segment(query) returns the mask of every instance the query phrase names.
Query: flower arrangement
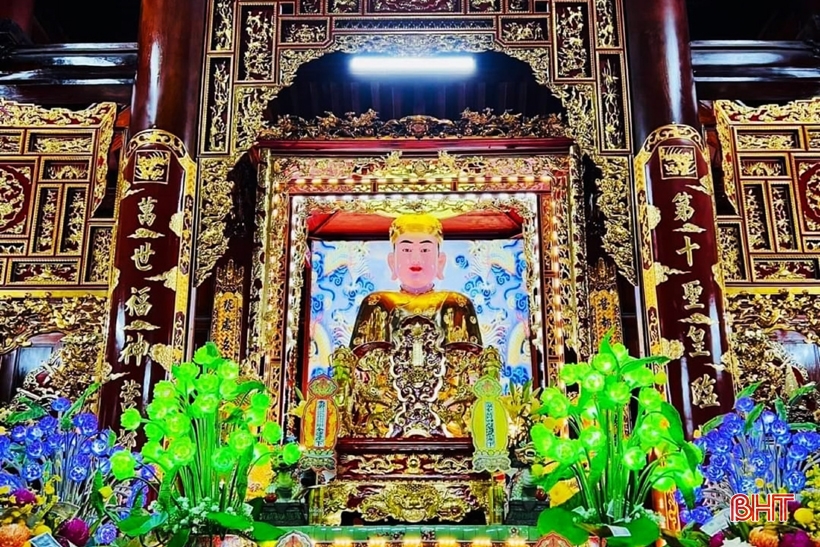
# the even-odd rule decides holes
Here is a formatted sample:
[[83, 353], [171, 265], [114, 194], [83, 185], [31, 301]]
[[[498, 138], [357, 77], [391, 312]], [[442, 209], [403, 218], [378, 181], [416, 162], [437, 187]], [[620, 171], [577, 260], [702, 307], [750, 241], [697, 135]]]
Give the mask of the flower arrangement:
[[[667, 491], [677, 487], [690, 502], [694, 503], [694, 490], [703, 480], [698, 468], [703, 456], [699, 448], [685, 439], [680, 417], [676, 409], [664, 401], [656, 386], [665, 384], [665, 373], [654, 373], [651, 366], [664, 364], [669, 360], [664, 357], [632, 358], [622, 344], [611, 345], [607, 335], [591, 361], [563, 367], [560, 378], [569, 386], [580, 386], [580, 395], [572, 400], [556, 387], [546, 388], [541, 397], [543, 405], [539, 411], [555, 420], [559, 430], [568, 428], [571, 437], [565, 437], [541, 423], [532, 426], [531, 435], [540, 461], [531, 468], [545, 491], [561, 480], [576, 479], [580, 493], [562, 505], [545, 509], [539, 517], [539, 533], [558, 532], [576, 545], [586, 542], [590, 535], [604, 537], [612, 547], [643, 547], [660, 538], [659, 516], [644, 507], [651, 490]], [[637, 403], [637, 412], [630, 435], [626, 435], [630, 404]], [[556, 465], [554, 470], [546, 472], [548, 465]]]
[[0, 545], [7, 547], [23, 547], [30, 537], [50, 532], [61, 544], [82, 547], [110, 545], [121, 536], [110, 518], [95, 507], [96, 496], [110, 498], [113, 494], [110, 461], [126, 451], [116, 445], [113, 433], [107, 430], [100, 431], [95, 414], [80, 411], [85, 401], [99, 386], [94, 385], [74, 404], [63, 398], [54, 399], [50, 412], [36, 404], [29, 404], [27, 409], [8, 417], [11, 430], [0, 435]]
[[[789, 423], [790, 409], [815, 388], [811, 384], [795, 391], [786, 402], [776, 398], [771, 405], [754, 402], [752, 396], [762, 383], [756, 383], [741, 391], [736, 398], [735, 411], [715, 418], [701, 428], [701, 437], [695, 442], [704, 450], [705, 460], [702, 470], [707, 483], [697, 492], [695, 507], [680, 509], [681, 519], [686, 525], [682, 535], [683, 539], [714, 547], [749, 544], [759, 547], [811, 547], [814, 537], [820, 540], [815, 524], [814, 507], [820, 508], [820, 474], [817, 467], [820, 462], [820, 437], [813, 423]], [[729, 522], [728, 516], [732, 495], [739, 494], [752, 496], [778, 493], [793, 493], [800, 499], [789, 504], [787, 522]]]
[[[141, 451], [142, 461], [156, 466], [162, 478], [155, 501], [148, 510], [137, 508], [118, 526], [129, 537], [141, 537], [152, 534], [169, 547], [183, 547], [195, 536], [240, 535], [259, 541], [277, 539], [284, 531], [253, 519], [252, 508], [246, 501], [249, 475], [253, 467], [278, 458], [293, 466], [302, 455], [297, 445], [289, 444], [281, 447], [282, 431], [279, 425], [266, 419], [272, 400], [261, 381], [240, 379], [236, 362], [222, 358], [215, 344], [209, 343], [196, 352], [193, 361], [172, 366], [171, 380], [158, 382], [154, 388], [153, 400], [146, 408], [147, 418], [135, 410], [125, 411], [121, 420], [123, 428], [135, 431], [142, 428], [147, 440]], [[137, 460], [124, 452], [122, 457], [111, 461], [113, 473], [121, 480], [134, 476]]]

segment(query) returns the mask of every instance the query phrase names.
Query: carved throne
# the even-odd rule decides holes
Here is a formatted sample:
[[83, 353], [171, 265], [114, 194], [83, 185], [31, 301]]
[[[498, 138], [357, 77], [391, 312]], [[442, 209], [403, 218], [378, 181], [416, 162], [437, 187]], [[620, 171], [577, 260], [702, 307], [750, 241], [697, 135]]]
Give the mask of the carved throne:
[[[502, 364], [498, 350], [446, 341], [434, 322], [424, 316], [414, 315], [407, 318], [393, 331], [392, 340], [350, 349], [338, 348], [333, 355], [333, 377], [337, 390], [331, 400], [325, 388], [325, 404], [334, 406], [331, 412], [323, 411], [323, 416], [338, 413], [338, 440], [332, 440], [322, 433], [325, 444], [313, 453], [325, 454], [324, 467], [335, 466], [335, 476], [326, 484], [314, 489], [311, 500], [311, 519], [314, 524], [341, 525], [343, 512], [368, 522], [458, 522], [482, 513], [487, 524], [500, 523], [503, 516], [503, 481], [497, 483], [492, 474], [509, 466], [506, 450], [506, 416], [497, 400], [487, 399], [487, 389], [476, 388], [476, 384], [497, 386], [497, 393], [490, 388], [490, 397], [500, 395], [499, 375]], [[476, 427], [483, 428], [479, 436], [485, 445], [488, 433], [495, 441], [495, 450], [477, 449], [470, 431]], [[477, 414], [474, 410], [478, 392], [483, 398]], [[316, 408], [309, 395], [306, 410]], [[310, 418], [303, 423], [316, 424], [316, 419]], [[335, 426], [320, 427], [323, 432]]]

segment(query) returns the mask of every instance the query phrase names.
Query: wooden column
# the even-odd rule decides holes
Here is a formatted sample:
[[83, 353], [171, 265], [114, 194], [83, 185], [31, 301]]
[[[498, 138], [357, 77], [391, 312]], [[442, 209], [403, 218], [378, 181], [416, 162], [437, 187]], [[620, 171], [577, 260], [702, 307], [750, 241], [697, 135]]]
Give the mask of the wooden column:
[[131, 136], [122, 167], [119, 202], [106, 360], [117, 378], [104, 386], [101, 397], [101, 422], [117, 430], [120, 415], [125, 408], [145, 406], [153, 383], [164, 378], [170, 365], [181, 360], [186, 349], [190, 321], [192, 245], [196, 176], [196, 164], [188, 152], [196, 149], [198, 125], [200, 74], [204, 44], [206, 2], [198, 0], [143, 0], [140, 18], [138, 68], [132, 101]]
[[652, 353], [669, 355], [673, 360], [668, 366], [667, 397], [681, 412], [687, 434], [691, 437], [697, 427], [714, 416], [730, 409], [734, 403], [731, 376], [719, 366], [727, 348], [724, 314], [724, 288], [719, 259], [714, 198], [709, 158], [699, 131], [694, 81], [690, 53], [685, 0], [624, 0], [633, 109], [633, 135], [636, 153], [635, 178], [641, 244], [642, 282], [645, 321]]

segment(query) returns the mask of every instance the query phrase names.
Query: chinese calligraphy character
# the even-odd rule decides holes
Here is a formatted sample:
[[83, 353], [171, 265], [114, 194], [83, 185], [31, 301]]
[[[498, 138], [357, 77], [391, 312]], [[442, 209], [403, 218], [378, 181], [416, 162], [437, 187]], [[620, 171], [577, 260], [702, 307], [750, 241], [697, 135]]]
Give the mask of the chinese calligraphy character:
[[690, 326], [686, 336], [692, 341], [693, 351], [688, 353], [690, 357], [710, 356], [710, 352], [705, 350], [705, 342], [704, 340], [706, 332], [704, 329]]
[[143, 358], [149, 354], [149, 343], [146, 341], [141, 333], [137, 333], [135, 337], [129, 336], [131, 335], [126, 336], [126, 342], [120, 354], [118, 361], [128, 365], [131, 358], [135, 359], [135, 363], [138, 367], [141, 363]]
[[674, 196], [673, 201], [676, 206], [676, 213], [675, 220], [687, 221], [691, 219], [695, 212], [694, 208], [691, 205], [692, 195], [684, 192], [680, 192]]
[[131, 290], [131, 296], [125, 303], [125, 307], [128, 314], [139, 316], [144, 316], [148, 314], [152, 306], [149, 302], [150, 293], [149, 295], [150, 287], [145, 287], [139, 290], [132, 287]]
[[134, 262], [136, 268], [140, 271], [149, 271], [152, 267], [149, 262], [151, 257], [155, 254], [150, 243], [146, 242], [139, 247], [135, 249], [131, 258]]
[[150, 226], [153, 224], [156, 219], [156, 215], [154, 214], [154, 210], [157, 200], [152, 197], [143, 197], [138, 204], [138, 207], [140, 211], [138, 218], [140, 224]]
[[700, 280], [693, 281], [682, 284], [682, 286], [684, 293], [684, 298], [687, 303], [683, 308], [687, 310], [698, 309], [703, 309], [704, 305], [698, 301], [703, 291]]
[[696, 243], [692, 243], [690, 236], [684, 236], [685, 246], [675, 252], [679, 255], [686, 255], [687, 259], [687, 263], [689, 267], [693, 267], [693, 251], [700, 249], [700, 245]]

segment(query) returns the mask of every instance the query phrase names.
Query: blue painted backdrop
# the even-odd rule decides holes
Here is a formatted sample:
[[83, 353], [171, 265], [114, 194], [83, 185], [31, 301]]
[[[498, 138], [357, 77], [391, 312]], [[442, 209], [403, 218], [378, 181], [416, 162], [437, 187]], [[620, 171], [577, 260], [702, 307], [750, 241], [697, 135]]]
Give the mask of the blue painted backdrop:
[[[528, 289], [523, 278], [526, 266], [521, 240], [484, 240], [480, 241], [444, 241], [441, 248], [447, 257], [445, 280], [436, 282], [436, 289], [459, 292], [470, 297], [476, 309], [485, 347], [492, 346], [498, 348], [505, 362], [503, 372], [505, 388], [510, 380], [519, 386], [531, 378], [531, 363], [529, 345]], [[398, 282], [392, 279], [386, 258], [392, 247], [388, 241], [327, 242], [316, 241], [312, 243], [312, 269], [310, 334], [311, 340], [309, 367], [310, 378], [322, 373], [329, 373], [330, 357], [336, 348], [349, 345], [352, 330], [360, 304], [366, 295], [378, 290], [397, 290]]]

